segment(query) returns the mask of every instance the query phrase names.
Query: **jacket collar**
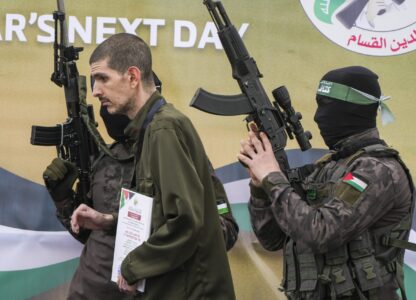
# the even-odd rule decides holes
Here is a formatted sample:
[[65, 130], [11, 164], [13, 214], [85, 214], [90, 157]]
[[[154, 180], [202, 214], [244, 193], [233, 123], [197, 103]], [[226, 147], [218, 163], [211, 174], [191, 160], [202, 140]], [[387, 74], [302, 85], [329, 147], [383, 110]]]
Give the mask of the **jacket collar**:
[[338, 150], [352, 144], [353, 143], [357, 143], [358, 141], [362, 141], [364, 140], [377, 138], [378, 140], [380, 137], [379, 132], [377, 128], [372, 128], [357, 134], [348, 137], [338, 142], [334, 145], [334, 150]]
[[148, 113], [148, 112], [155, 102], [162, 98], [161, 94], [157, 91], [155, 91], [146, 102], [143, 107], [142, 107], [134, 118], [128, 125], [124, 131], [125, 135], [131, 140], [135, 141], [138, 139], [140, 130], [146, 117]]

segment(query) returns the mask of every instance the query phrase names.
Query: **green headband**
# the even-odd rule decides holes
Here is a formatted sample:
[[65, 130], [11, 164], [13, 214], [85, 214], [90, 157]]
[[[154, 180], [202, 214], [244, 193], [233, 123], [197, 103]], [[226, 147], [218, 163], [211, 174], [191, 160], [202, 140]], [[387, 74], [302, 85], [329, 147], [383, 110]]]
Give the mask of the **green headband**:
[[384, 125], [390, 123], [394, 121], [394, 116], [390, 110], [384, 102], [392, 97], [388, 96], [383, 96], [383, 95], [379, 98], [374, 97], [374, 96], [358, 90], [348, 86], [328, 81], [322, 80], [319, 85], [317, 92], [317, 94], [339, 100], [361, 105], [368, 105], [378, 103], [381, 114], [382, 124]]

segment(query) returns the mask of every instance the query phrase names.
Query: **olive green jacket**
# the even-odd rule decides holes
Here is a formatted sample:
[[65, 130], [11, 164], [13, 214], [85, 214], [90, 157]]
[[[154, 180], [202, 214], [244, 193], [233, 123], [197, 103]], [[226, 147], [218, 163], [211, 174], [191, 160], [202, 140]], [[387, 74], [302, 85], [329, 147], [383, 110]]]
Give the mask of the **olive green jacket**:
[[[210, 177], [210, 166], [202, 143], [195, 129], [189, 119], [174, 108], [172, 104], [164, 104], [154, 116], [145, 133], [140, 161], [136, 158], [135, 180], [133, 184], [138, 192], [153, 197], [152, 226], [150, 238], [144, 243], [129, 254], [122, 263], [121, 272], [124, 278], [131, 284], [141, 279], [146, 279], [145, 293], [137, 295], [137, 299], [185, 299], [189, 300], [216, 299], [235, 299], [231, 274], [219, 220], [212, 181]], [[150, 108], [162, 96], [156, 91], [126, 129], [125, 133], [132, 139], [137, 141], [140, 129]]]

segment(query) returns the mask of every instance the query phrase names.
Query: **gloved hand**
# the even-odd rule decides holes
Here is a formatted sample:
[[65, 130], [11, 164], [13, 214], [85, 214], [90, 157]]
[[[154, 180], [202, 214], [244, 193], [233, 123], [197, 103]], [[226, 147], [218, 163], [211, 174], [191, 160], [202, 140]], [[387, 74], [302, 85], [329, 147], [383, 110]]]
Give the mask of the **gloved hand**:
[[76, 166], [69, 162], [65, 161], [60, 158], [55, 158], [43, 173], [43, 177], [47, 188], [52, 198], [55, 202], [59, 202], [71, 196], [73, 192], [72, 189], [74, 183], [78, 176], [78, 172]]

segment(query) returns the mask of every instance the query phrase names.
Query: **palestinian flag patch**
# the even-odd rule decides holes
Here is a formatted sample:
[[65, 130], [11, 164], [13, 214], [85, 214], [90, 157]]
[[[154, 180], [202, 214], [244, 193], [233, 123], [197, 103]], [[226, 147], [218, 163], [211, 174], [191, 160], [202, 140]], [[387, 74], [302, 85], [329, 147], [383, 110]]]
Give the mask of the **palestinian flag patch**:
[[346, 174], [343, 179], [342, 181], [350, 185], [359, 191], [362, 192], [367, 188], [368, 184], [359, 178], [355, 176], [350, 172], [351, 173]]

